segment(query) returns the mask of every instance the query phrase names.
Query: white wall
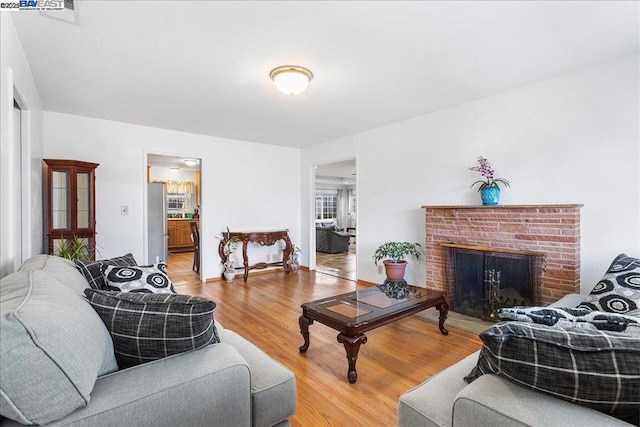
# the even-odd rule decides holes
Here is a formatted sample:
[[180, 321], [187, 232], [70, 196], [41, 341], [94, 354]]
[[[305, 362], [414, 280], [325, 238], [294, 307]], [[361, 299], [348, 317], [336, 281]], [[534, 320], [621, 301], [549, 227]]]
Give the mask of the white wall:
[[[640, 257], [640, 194], [639, 77], [638, 56], [632, 56], [476, 101], [304, 149], [302, 153], [302, 229], [307, 231], [313, 214], [312, 187], [312, 166], [352, 157], [357, 157], [358, 215], [357, 273], [359, 279], [381, 283], [371, 257], [378, 245], [389, 240], [405, 240], [423, 243], [425, 234], [423, 205], [479, 205], [479, 195], [468, 186], [480, 176], [468, 169], [480, 154], [486, 156], [496, 169], [496, 176], [509, 179], [513, 186], [502, 193], [501, 204], [530, 204], [583, 203], [581, 230], [581, 257], [582, 293], [590, 291], [615, 256], [621, 252]], [[420, 285], [426, 284], [424, 263], [408, 265], [407, 280]], [[315, 236], [305, 231], [302, 250], [308, 254]]]
[[[42, 106], [36, 86], [10, 14], [3, 11], [0, 15], [0, 187], [1, 191], [0, 204], [0, 277], [10, 273], [25, 259], [42, 251], [42, 183], [41, 174], [42, 144]], [[22, 152], [23, 159], [22, 168], [14, 160], [16, 156], [13, 143], [14, 133], [13, 106], [14, 92], [23, 103], [22, 124], [23, 145]], [[15, 214], [13, 202], [17, 198], [22, 198], [21, 217]], [[20, 232], [20, 222], [24, 224], [24, 234]], [[19, 185], [21, 178], [23, 183], [21, 189]], [[22, 253], [18, 253], [19, 246]]]
[[[218, 241], [216, 237], [228, 226], [232, 229], [265, 229], [288, 228], [293, 242], [299, 241], [299, 153], [297, 149], [206, 136], [45, 111], [45, 156], [52, 158], [68, 158], [99, 163], [96, 173], [96, 197], [97, 241], [102, 258], [107, 258], [131, 252], [139, 262], [144, 262], [145, 233], [144, 229], [147, 153], [202, 159], [201, 167], [202, 189], [201, 222], [202, 278], [220, 277], [222, 269], [217, 252]], [[129, 205], [129, 216], [120, 216], [120, 205]]]

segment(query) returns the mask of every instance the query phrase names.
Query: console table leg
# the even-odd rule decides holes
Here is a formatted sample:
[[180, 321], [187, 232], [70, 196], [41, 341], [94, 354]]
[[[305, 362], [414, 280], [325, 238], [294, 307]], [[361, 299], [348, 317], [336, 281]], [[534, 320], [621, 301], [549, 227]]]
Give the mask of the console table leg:
[[286, 274], [290, 273], [290, 265], [289, 261], [291, 253], [292, 248], [292, 244], [288, 234], [285, 234], [283, 238], [283, 239], [285, 243], [285, 248], [283, 254], [283, 267]]
[[310, 343], [309, 325], [313, 324], [313, 319], [306, 318], [303, 314], [299, 318], [299, 324], [301, 333], [304, 339], [304, 344], [298, 348], [301, 353], [306, 353]]
[[245, 238], [245, 240], [243, 240], [243, 257], [244, 273], [243, 278], [245, 283], [246, 282], [248, 278], [249, 270], [249, 266], [248, 255], [247, 250], [248, 242]]
[[345, 348], [347, 356], [349, 366], [348, 373], [348, 382], [354, 384], [357, 380], [356, 363], [360, 346], [362, 344], [367, 343], [367, 338], [364, 334], [358, 335], [354, 337], [349, 337], [341, 333], [337, 337], [337, 341], [343, 344]]
[[448, 330], [444, 327], [444, 323], [447, 318], [448, 310], [449, 312], [449, 307], [448, 303], [445, 301], [435, 306], [440, 311], [439, 322], [439, 326], [440, 332], [444, 335], [448, 335]]

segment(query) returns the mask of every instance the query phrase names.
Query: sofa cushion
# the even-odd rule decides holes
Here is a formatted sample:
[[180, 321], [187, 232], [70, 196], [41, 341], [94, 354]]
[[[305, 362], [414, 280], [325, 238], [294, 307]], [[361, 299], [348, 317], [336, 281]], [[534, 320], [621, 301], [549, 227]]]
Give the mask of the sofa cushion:
[[251, 383], [252, 427], [264, 427], [276, 425], [295, 413], [296, 407], [296, 381], [293, 373], [259, 349], [253, 344], [231, 330], [221, 328], [220, 333], [222, 341], [233, 346], [247, 362], [250, 368]]
[[84, 276], [80, 273], [73, 262], [64, 258], [56, 256], [43, 254], [44, 255], [37, 255], [29, 259], [20, 267], [18, 271], [25, 271], [37, 269], [55, 278], [78, 294], [84, 297], [84, 289], [88, 287], [88, 283]]
[[213, 318], [216, 303], [205, 298], [186, 295], [159, 293], [130, 293], [85, 289], [85, 295], [104, 322], [113, 339], [116, 357], [121, 369], [184, 352], [201, 348], [207, 345], [220, 342]]
[[102, 265], [129, 266], [135, 266], [137, 264], [132, 254], [129, 253], [122, 256], [105, 260], [87, 261], [76, 259], [74, 261], [75, 265], [85, 278], [92, 289], [106, 289], [106, 283], [102, 271]]
[[640, 382], [640, 329], [637, 324], [629, 326], [625, 332], [600, 331], [594, 328], [549, 326], [532, 323], [505, 322], [493, 326], [480, 334], [483, 344], [477, 365], [465, 379], [471, 382], [482, 374], [492, 373], [502, 376], [522, 386], [532, 389], [621, 418], [635, 416], [640, 410], [640, 394], [637, 389]]
[[504, 308], [497, 310], [501, 320], [510, 320], [541, 324], [552, 326], [557, 324], [560, 326], [582, 326], [587, 327], [592, 324], [596, 329], [621, 332], [626, 330], [629, 325], [634, 325], [637, 327], [640, 323], [640, 319], [632, 316], [628, 316], [620, 314], [597, 311], [592, 311], [587, 308], [532, 307], [516, 307], [512, 308]]
[[[460, 391], [454, 399], [451, 425], [456, 426], [485, 427], [553, 427], [633, 427], [633, 425], [600, 412], [559, 399], [551, 395], [528, 389], [497, 375], [483, 375]], [[417, 423], [413, 426], [425, 426]], [[438, 393], [438, 389], [433, 392]], [[429, 400], [434, 398], [429, 396]]]
[[400, 396], [398, 411], [398, 425], [403, 426], [427, 426], [434, 427], [451, 425], [452, 410], [456, 396], [468, 385], [462, 378], [476, 365], [478, 358], [478, 351], [459, 362], [436, 374], [423, 383]]
[[620, 254], [614, 260], [603, 277], [594, 287], [585, 301], [578, 306], [594, 310], [611, 312], [632, 315], [640, 318], [640, 259], [627, 256], [626, 254]]
[[106, 289], [113, 291], [151, 293], [176, 293], [167, 273], [167, 265], [161, 262], [156, 264], [148, 266], [123, 266], [103, 265], [102, 269], [104, 276]]
[[0, 280], [0, 369], [0, 414], [25, 424], [44, 424], [61, 418], [87, 403], [97, 377], [102, 368], [110, 339], [105, 339], [103, 323], [85, 299], [51, 276], [37, 269], [15, 272]]
[[[18, 271], [39, 270], [56, 279], [75, 293], [84, 298], [84, 290], [88, 287], [88, 283], [84, 276], [78, 270], [73, 262], [64, 258], [56, 256], [43, 254], [45, 255], [37, 255], [29, 259], [20, 267]], [[118, 370], [118, 367], [113, 348], [112, 339], [104, 324], [100, 331], [106, 345], [103, 363], [97, 375], [101, 376]]]

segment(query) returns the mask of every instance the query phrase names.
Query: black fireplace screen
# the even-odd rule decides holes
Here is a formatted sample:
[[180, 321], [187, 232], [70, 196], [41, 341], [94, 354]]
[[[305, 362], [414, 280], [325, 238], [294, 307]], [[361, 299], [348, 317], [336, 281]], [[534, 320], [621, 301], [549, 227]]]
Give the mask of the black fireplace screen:
[[496, 312], [500, 307], [529, 306], [539, 305], [539, 292], [542, 273], [543, 256], [515, 253], [495, 252], [462, 248], [449, 248], [450, 264], [448, 279], [451, 299], [451, 310], [463, 314], [487, 320], [497, 320]]

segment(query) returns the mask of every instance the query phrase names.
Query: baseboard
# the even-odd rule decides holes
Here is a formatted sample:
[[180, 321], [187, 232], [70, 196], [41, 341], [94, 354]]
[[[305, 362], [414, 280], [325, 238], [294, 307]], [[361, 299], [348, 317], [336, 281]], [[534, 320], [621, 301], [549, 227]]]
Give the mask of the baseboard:
[[380, 285], [380, 283], [376, 283], [364, 280], [359, 279], [358, 278], [356, 282], [358, 286], [369, 287]]
[[189, 248], [176, 248], [168, 250], [168, 251], [170, 254], [174, 254], [189, 253], [189, 252], [193, 253], [194, 251], [193, 247]]
[[[253, 270], [249, 272], [248, 280], [253, 276], [263, 275], [266, 274], [279, 273], [284, 271], [284, 267], [273, 267], [273, 268], [261, 270]], [[205, 279], [205, 283], [226, 282], [225, 277], [216, 277], [210, 278]], [[242, 279], [244, 272], [243, 270], [238, 270], [234, 279], [235, 282], [238, 278]]]

